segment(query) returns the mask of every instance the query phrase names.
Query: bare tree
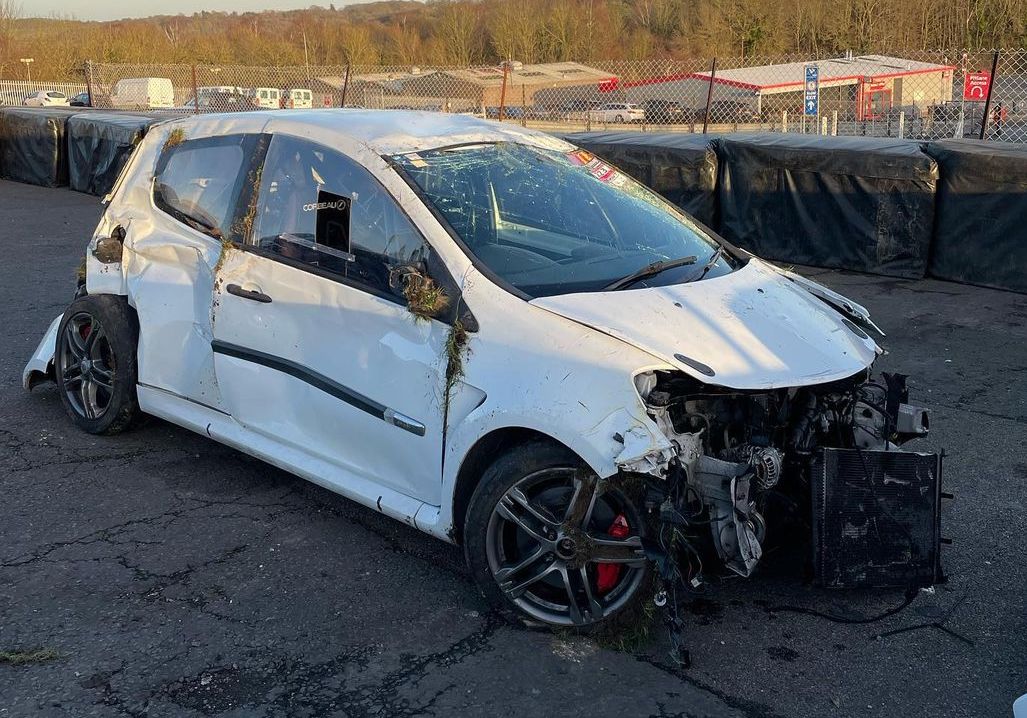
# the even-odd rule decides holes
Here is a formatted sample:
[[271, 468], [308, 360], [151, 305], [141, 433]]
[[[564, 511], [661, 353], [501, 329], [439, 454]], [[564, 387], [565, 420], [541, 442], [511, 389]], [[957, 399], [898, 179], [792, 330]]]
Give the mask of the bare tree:
[[3, 74], [14, 60], [14, 49], [13, 45], [14, 29], [14, 24], [21, 14], [21, 4], [13, 0], [0, 0], [0, 74]]

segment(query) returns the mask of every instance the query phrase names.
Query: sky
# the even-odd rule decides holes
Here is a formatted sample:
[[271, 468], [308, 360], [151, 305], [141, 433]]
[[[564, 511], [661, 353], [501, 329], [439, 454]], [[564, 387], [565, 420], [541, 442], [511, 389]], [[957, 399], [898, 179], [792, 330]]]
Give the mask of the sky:
[[[20, 0], [21, 16], [26, 17], [46, 17], [51, 15], [70, 16], [80, 20], [110, 20], [131, 17], [144, 17], [156, 15], [184, 14], [189, 15], [203, 10], [214, 11], [255, 11], [272, 9], [279, 10], [301, 9], [316, 5], [327, 7], [332, 0], [170, 0], [133, 0], [129, 2], [122, 0]], [[336, 7], [351, 4], [351, 0], [333, 0]]]

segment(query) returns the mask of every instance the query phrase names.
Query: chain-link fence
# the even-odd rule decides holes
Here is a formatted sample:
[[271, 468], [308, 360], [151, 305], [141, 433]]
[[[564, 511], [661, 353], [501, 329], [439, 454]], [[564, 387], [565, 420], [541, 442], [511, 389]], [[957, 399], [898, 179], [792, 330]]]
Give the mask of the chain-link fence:
[[243, 67], [239, 66], [86, 64], [85, 77], [94, 106], [130, 110], [200, 112], [272, 108], [364, 107], [378, 109], [414, 109], [472, 114], [558, 132], [597, 130], [715, 133], [749, 131], [918, 138], [981, 137], [1012, 142], [1027, 142], [1027, 50], [969, 52], [918, 51], [826, 57], [753, 57], [744, 59], [561, 62], [529, 64], [512, 61], [496, 66], [459, 67], [355, 66]]

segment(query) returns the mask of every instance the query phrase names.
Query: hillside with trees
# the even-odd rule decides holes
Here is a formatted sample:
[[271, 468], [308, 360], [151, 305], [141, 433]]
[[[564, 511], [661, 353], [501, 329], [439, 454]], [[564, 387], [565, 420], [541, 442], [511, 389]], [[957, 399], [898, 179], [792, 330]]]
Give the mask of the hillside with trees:
[[919, 50], [1024, 46], [1027, 41], [1027, 0], [649, 0], [431, 0], [426, 3], [398, 0], [349, 6], [246, 13], [203, 12], [189, 16], [165, 16], [107, 22], [80, 21], [70, 17], [26, 18], [16, 0], [0, 0], [0, 77], [22, 77], [19, 57], [34, 56], [32, 75], [41, 79], [75, 78], [86, 59], [104, 62], [236, 64], [265, 66], [342, 64], [439, 65], [494, 63], [505, 57], [530, 62], [574, 59], [579, 61], [659, 58], [752, 57], [760, 55], [807, 54], [829, 55], [849, 51]]

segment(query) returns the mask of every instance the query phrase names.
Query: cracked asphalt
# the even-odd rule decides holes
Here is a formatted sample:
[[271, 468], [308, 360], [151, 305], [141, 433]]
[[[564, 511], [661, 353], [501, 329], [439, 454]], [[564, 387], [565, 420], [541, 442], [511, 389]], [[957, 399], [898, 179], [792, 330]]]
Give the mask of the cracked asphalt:
[[[790, 605], [855, 618], [879, 613], [902, 602], [900, 592], [827, 592], [805, 585], [791, 562], [769, 560], [765, 572], [748, 580], [721, 580], [683, 608], [692, 668], [674, 669], [660, 625], [637, 651], [621, 651], [581, 638], [515, 629], [489, 615], [463, 566], [462, 552], [281, 471], [159, 420], [114, 439], [93, 437], [71, 428], [52, 385], [27, 393], [20, 386], [21, 369], [45, 329], [72, 297], [75, 268], [102, 208], [94, 197], [0, 182], [0, 302], [8, 308], [0, 364], [0, 716], [523, 716], [1009, 716], [1013, 698], [1027, 691], [1027, 568], [1022, 549], [1027, 520], [1027, 296], [932, 281], [910, 281], [810, 270], [817, 279], [867, 305], [888, 335], [880, 368], [910, 373], [914, 399], [932, 407], [932, 436], [919, 446], [947, 449], [946, 487], [958, 495], [944, 510], [943, 529], [956, 542], [943, 553], [950, 580], [897, 615], [870, 624], [846, 624], [780, 609]], [[53, 650], [57, 658], [19, 665], [3, 662], [3, 651]]]

